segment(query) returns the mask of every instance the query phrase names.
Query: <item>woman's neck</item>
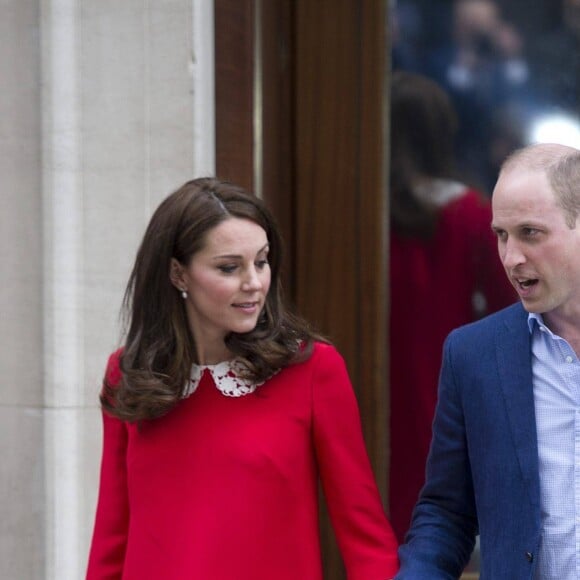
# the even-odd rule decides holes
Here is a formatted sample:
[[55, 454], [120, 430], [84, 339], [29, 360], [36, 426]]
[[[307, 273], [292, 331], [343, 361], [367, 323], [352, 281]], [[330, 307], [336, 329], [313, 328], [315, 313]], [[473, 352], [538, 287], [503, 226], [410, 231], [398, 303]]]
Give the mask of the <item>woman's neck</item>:
[[211, 345], [213, 346], [197, 344], [197, 360], [199, 365], [213, 365], [233, 359], [233, 354], [222, 341], [221, 344]]

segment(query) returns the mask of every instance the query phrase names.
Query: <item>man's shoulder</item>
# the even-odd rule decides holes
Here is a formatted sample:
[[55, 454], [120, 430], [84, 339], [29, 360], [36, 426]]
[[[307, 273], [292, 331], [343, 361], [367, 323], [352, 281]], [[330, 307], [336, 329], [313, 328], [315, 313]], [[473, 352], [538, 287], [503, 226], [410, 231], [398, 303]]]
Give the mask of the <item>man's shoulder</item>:
[[523, 307], [520, 302], [516, 303], [476, 321], [460, 327], [451, 332], [450, 337], [455, 336], [462, 340], [480, 340], [495, 334], [498, 329], [506, 328], [512, 331], [522, 330], [526, 330], [528, 314]]

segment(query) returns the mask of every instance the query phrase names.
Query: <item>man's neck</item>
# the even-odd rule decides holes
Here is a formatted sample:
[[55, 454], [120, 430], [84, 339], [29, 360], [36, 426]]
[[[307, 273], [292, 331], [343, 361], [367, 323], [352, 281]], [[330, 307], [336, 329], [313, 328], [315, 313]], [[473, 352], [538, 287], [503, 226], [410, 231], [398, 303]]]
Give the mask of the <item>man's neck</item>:
[[580, 355], [580, 311], [573, 313], [564, 313], [554, 312], [544, 313], [542, 316], [546, 325], [551, 331], [567, 341], [579, 357]]

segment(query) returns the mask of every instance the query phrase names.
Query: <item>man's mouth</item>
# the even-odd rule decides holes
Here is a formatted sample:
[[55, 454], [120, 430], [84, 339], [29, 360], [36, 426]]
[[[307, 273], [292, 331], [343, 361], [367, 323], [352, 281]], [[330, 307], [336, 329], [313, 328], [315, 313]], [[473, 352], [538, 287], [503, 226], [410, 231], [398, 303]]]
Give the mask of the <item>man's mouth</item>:
[[514, 278], [515, 281], [518, 286], [523, 290], [527, 290], [529, 289], [538, 283], [538, 279], [534, 278]]

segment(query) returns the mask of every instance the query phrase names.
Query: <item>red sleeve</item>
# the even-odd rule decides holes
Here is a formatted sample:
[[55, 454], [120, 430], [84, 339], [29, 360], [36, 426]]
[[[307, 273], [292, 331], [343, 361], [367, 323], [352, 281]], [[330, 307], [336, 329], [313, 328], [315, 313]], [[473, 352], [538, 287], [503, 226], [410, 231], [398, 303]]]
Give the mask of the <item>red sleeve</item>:
[[492, 216], [492, 209], [488, 199], [478, 195], [474, 196], [475, 202], [472, 206], [472, 217], [465, 222], [469, 225], [468, 235], [475, 237], [471, 245], [474, 249], [474, 258], [475, 278], [478, 287], [486, 301], [486, 313], [492, 313], [516, 302], [518, 297], [505, 272], [499, 256], [496, 237], [491, 228]]
[[[92, 541], [89, 557], [86, 580], [121, 580], [128, 532], [129, 516], [126, 464], [127, 434], [126, 424], [120, 420], [103, 413], [103, 446], [98, 501]], [[106, 379], [112, 385], [118, 384], [120, 377], [119, 360], [120, 352], [115, 352], [110, 358], [107, 366]]]
[[332, 523], [345, 565], [349, 580], [383, 580], [393, 577], [398, 570], [397, 543], [384, 511], [364, 442], [357, 402], [349, 379], [344, 361], [334, 348], [326, 345], [317, 345], [314, 356], [318, 357], [313, 379], [314, 441], [322, 484]]

